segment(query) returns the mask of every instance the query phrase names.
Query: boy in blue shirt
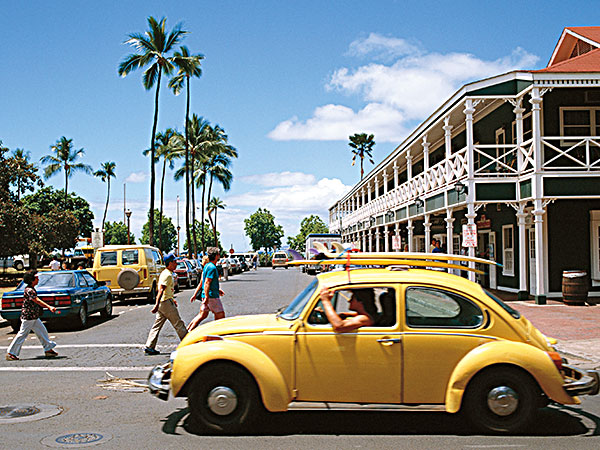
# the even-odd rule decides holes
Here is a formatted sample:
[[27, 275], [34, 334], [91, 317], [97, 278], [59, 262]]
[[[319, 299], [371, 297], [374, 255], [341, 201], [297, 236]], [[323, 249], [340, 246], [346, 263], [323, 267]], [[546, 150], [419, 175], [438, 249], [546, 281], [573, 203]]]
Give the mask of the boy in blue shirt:
[[220, 257], [219, 249], [215, 247], [208, 247], [207, 252], [209, 262], [205, 264], [203, 270], [201, 287], [202, 297], [202, 303], [199, 314], [192, 320], [188, 326], [188, 331], [192, 330], [206, 318], [211, 311], [215, 320], [221, 319], [225, 317], [223, 306], [220, 298], [225, 293], [220, 289], [219, 282], [219, 276], [216, 264]]

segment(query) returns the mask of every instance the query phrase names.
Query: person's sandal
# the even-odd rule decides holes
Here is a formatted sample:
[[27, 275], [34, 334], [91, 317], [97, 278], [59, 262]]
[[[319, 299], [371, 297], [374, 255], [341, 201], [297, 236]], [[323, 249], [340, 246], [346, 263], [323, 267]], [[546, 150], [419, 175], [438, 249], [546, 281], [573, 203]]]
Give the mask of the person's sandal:
[[13, 354], [7, 353], [6, 356], [6, 360], [9, 361], [15, 361], [19, 360], [19, 358]]
[[46, 351], [45, 354], [46, 357], [54, 357], [58, 356], [58, 353], [53, 350], [48, 350], [50, 351]]

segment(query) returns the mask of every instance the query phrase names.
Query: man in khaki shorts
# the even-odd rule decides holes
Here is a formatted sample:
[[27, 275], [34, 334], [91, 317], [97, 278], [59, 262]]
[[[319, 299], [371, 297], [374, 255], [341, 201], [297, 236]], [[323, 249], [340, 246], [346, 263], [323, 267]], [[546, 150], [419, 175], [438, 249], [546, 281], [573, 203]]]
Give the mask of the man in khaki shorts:
[[188, 332], [179, 314], [176, 301], [173, 297], [174, 293], [174, 284], [172, 274], [177, 265], [176, 258], [172, 253], [164, 257], [164, 262], [166, 266], [159, 278], [159, 286], [155, 304], [151, 312], [156, 315], [154, 323], [150, 331], [144, 350], [147, 355], [156, 355], [161, 353], [155, 349], [159, 333], [167, 319], [173, 325], [180, 339], [183, 339]]

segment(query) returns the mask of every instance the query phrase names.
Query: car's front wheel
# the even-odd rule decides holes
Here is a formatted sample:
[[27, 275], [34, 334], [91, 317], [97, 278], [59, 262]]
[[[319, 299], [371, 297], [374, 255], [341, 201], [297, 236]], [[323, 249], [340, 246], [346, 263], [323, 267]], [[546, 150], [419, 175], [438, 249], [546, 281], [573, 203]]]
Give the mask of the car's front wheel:
[[108, 295], [106, 300], [106, 304], [104, 308], [100, 311], [101, 318], [106, 319], [112, 318], [111, 317], [113, 308], [112, 299], [111, 295]]
[[537, 383], [526, 373], [516, 368], [503, 367], [488, 369], [475, 377], [469, 384], [465, 395], [463, 407], [471, 422], [479, 429], [490, 432], [512, 433], [524, 430], [532, 420], [538, 408], [541, 393]]
[[256, 383], [250, 374], [241, 367], [231, 364], [220, 363], [211, 365], [197, 373], [194, 377], [188, 399], [193, 423], [198, 427], [208, 431], [219, 433], [235, 433], [246, 429], [249, 425], [257, 420], [264, 411]]

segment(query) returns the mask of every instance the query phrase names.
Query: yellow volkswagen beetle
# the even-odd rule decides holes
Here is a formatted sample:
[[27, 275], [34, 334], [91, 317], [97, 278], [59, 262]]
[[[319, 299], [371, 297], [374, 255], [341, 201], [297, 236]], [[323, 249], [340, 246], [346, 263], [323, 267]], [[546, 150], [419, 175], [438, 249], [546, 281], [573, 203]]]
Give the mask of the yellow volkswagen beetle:
[[[231, 433], [240, 432], [265, 412], [281, 412], [296, 408], [316, 408], [405, 409], [419, 405], [452, 413], [465, 411], [475, 425], [484, 430], [498, 432], [514, 432], [526, 426], [539, 410], [551, 400], [563, 404], [579, 404], [578, 395], [598, 393], [599, 377], [596, 371], [583, 371], [567, 366], [551, 346], [549, 340], [524, 317], [475, 283], [447, 272], [392, 266], [380, 268], [336, 271], [320, 274], [283, 310], [276, 314], [232, 317], [203, 325], [185, 337], [167, 364], [153, 368], [149, 378], [150, 391], [164, 400], [170, 393], [176, 397], [188, 397], [192, 421], [210, 431]], [[345, 314], [354, 289], [371, 289], [377, 308], [374, 324], [343, 333], [334, 331], [324, 312], [319, 294], [324, 286], [333, 291], [331, 303], [339, 315]]]

